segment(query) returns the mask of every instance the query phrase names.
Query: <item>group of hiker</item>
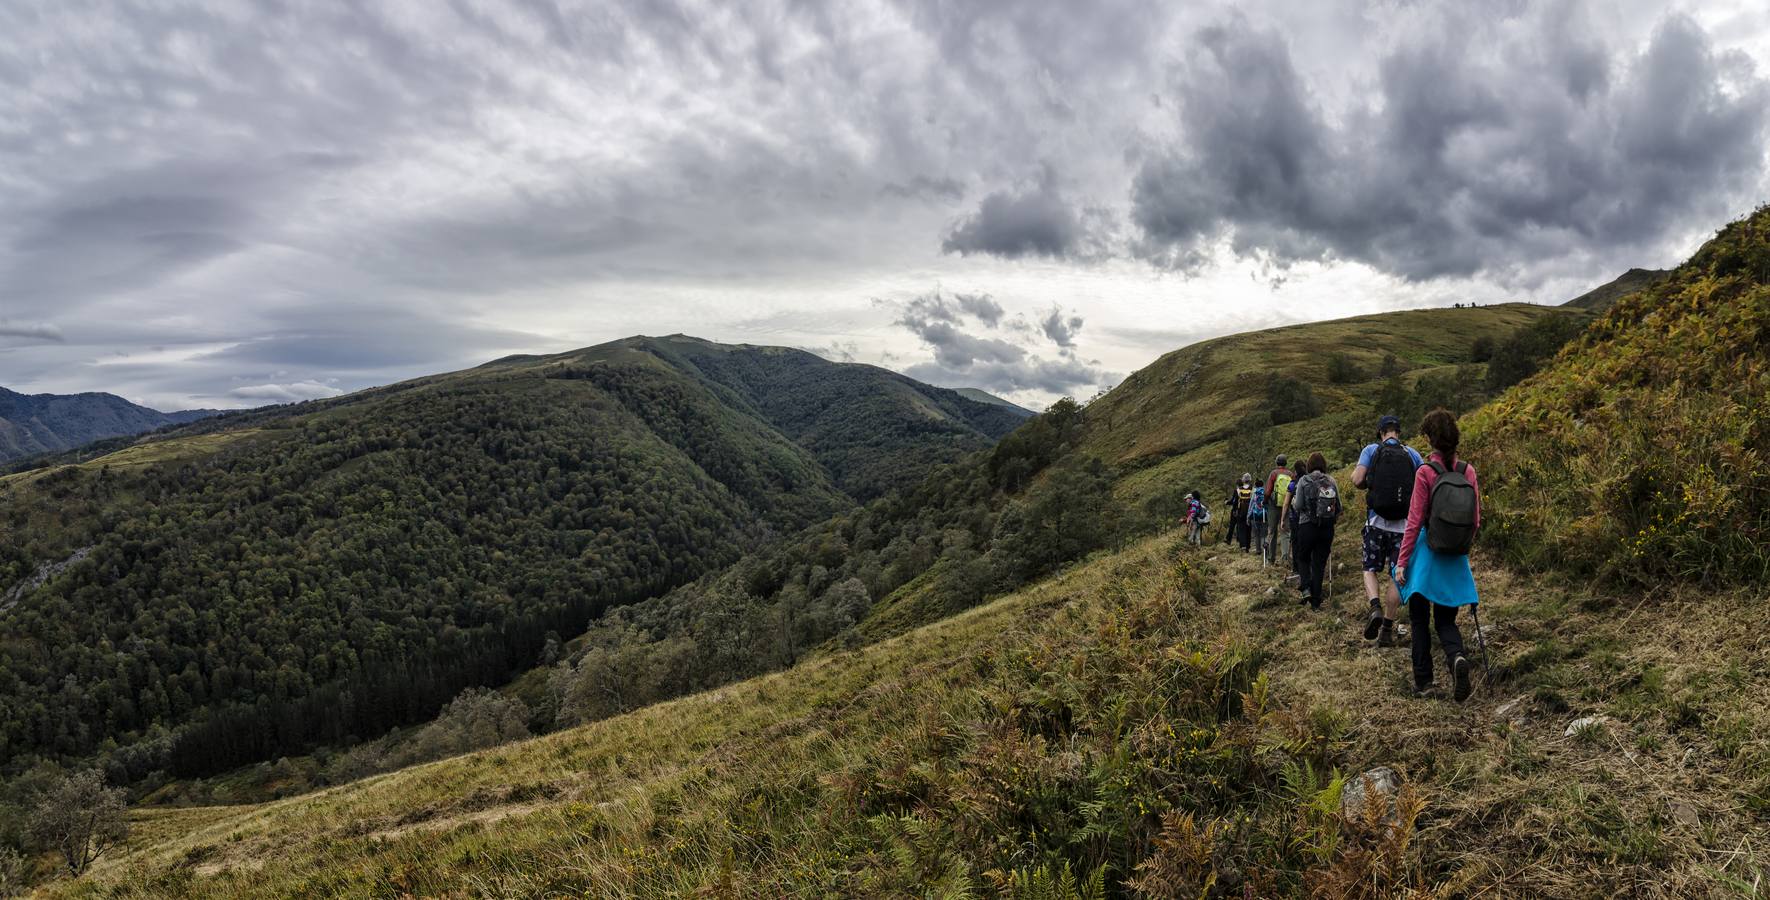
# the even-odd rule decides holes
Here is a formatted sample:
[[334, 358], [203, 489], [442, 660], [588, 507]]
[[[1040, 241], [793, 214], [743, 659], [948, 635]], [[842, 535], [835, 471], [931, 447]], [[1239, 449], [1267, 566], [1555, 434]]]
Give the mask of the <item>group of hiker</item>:
[[[1479, 602], [1468, 556], [1480, 519], [1480, 493], [1475, 469], [1457, 455], [1460, 434], [1454, 414], [1439, 408], [1426, 414], [1418, 427], [1431, 449], [1425, 457], [1402, 440], [1400, 418], [1385, 414], [1377, 421], [1376, 440], [1363, 448], [1351, 473], [1351, 486], [1366, 493], [1366, 517], [1361, 533], [1363, 584], [1370, 604], [1362, 635], [1384, 647], [1410, 643], [1415, 693], [1423, 696], [1433, 691], [1434, 669], [1431, 636], [1435, 633], [1454, 682], [1453, 696], [1461, 702], [1472, 691], [1471, 670], [1457, 622], [1460, 608]], [[1295, 585], [1301, 605], [1321, 610], [1328, 586], [1328, 562], [1342, 507], [1339, 488], [1322, 453], [1316, 452], [1293, 465], [1281, 454], [1262, 483], [1245, 471], [1231, 486], [1224, 503], [1223, 542], [1260, 555], [1263, 564], [1290, 563], [1286, 584]], [[1187, 496], [1186, 523], [1190, 542], [1201, 545], [1213, 514], [1197, 490]], [[1404, 604], [1408, 609], [1407, 624], [1399, 622]]]

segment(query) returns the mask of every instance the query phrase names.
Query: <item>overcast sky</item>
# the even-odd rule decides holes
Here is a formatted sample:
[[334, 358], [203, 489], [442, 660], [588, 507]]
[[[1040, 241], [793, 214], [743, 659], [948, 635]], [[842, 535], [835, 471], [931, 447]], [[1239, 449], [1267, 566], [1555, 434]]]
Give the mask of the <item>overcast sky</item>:
[[1204, 337], [1292, 321], [1466, 301], [1561, 301], [1631, 267], [1675, 264], [1720, 225], [1769, 199], [1770, 15], [1762, 3], [1214, 3], [963, 0], [698, 3], [642, 0], [431, 0], [96, 3], [70, 0], [0, 2], [0, 386], [28, 392], [108, 390], [153, 407], [240, 406], [323, 396], [522, 352], [559, 351], [643, 332], [797, 346], [1040, 405], [1064, 393], [1087, 397], [1168, 350]]

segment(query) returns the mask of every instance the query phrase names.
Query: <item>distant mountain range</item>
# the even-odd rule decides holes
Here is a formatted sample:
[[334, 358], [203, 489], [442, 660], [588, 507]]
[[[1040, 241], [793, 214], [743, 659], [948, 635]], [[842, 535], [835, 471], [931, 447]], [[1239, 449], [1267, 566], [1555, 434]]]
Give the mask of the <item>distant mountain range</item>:
[[218, 410], [199, 409], [165, 413], [135, 404], [113, 394], [92, 392], [69, 395], [41, 394], [25, 395], [0, 387], [0, 463], [36, 454], [68, 450], [96, 440], [151, 431], [168, 425], [183, 424], [217, 414]]

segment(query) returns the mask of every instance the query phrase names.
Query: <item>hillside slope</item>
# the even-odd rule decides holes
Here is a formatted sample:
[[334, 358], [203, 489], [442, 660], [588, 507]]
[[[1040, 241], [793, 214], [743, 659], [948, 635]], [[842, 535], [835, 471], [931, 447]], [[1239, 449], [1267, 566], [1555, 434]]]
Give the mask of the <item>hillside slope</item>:
[[1650, 287], [1618, 301], [1554, 362], [1470, 422], [1470, 443], [1493, 464], [1482, 474], [1501, 511], [1489, 532], [1517, 564], [1562, 569], [1644, 583], [1662, 580], [1762, 585], [1770, 576], [1770, 356], [1770, 206], [1723, 229], [1687, 262]]
[[[127, 779], [159, 770], [190, 774], [367, 737], [427, 717], [466, 685], [498, 683], [532, 664], [547, 642], [576, 634], [604, 610], [659, 594], [730, 562], [773, 536], [792, 533], [854, 505], [834, 475], [891, 467], [905, 476], [988, 444], [1008, 426], [1006, 412], [869, 367], [840, 366], [807, 354], [676, 339], [635, 339], [557, 356], [523, 358], [324, 401], [238, 414], [190, 425], [100, 458], [0, 478], [0, 669], [0, 759], [22, 767], [34, 753], [74, 761], [102, 750]], [[805, 383], [822, 377], [869, 398], [867, 415], [840, 429], [821, 427], [835, 416]]]
[[1619, 299], [1652, 286], [1669, 274], [1670, 270], [1655, 270], [1632, 268], [1616, 278], [1566, 302], [1564, 306], [1585, 308], [1600, 313], [1606, 311]]
[[[1267, 597], [1272, 578], [1249, 559], [1209, 560], [1170, 535], [1103, 557], [1050, 582], [869, 648], [822, 657], [792, 670], [529, 741], [261, 806], [140, 811], [131, 843], [79, 882], [57, 884], [54, 896], [753, 896], [896, 896], [933, 891], [1081, 897], [1054, 888], [1098, 878], [1113, 896], [1391, 896], [1410, 888], [1442, 896], [1718, 896], [1770, 873], [1761, 837], [1770, 819], [1762, 761], [1767, 647], [1734, 630], [1661, 638], [1706, 597], [1678, 595], [1622, 622], [1574, 585], [1545, 590], [1483, 563], [1488, 647], [1497, 674], [1464, 706], [1407, 696], [1405, 650], [1372, 650], [1353, 635], [1361, 601], [1348, 597], [1322, 616]], [[1381, 765], [1400, 776], [1400, 830], [1386, 828], [1379, 803], [1370, 816], [1340, 814], [1359, 773]], [[1567, 738], [1563, 726], [1588, 714], [1604, 724]]]
[[134, 404], [114, 395], [105, 393], [86, 393], [71, 395], [38, 394], [27, 395], [0, 388], [0, 463], [37, 454], [66, 450], [104, 438], [138, 434], [171, 425], [181, 424], [215, 414], [214, 410], [192, 410], [164, 413]]

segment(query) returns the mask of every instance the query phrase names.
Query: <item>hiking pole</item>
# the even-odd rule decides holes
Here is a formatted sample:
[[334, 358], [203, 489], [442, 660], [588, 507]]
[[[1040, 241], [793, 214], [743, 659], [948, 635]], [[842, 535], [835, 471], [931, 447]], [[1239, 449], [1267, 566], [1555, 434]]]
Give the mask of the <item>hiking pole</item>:
[[1492, 679], [1484, 637], [1479, 618], [1479, 602], [1470, 605], [1476, 628], [1479, 646], [1481, 650], [1483, 664], [1484, 682], [1491, 683]]

